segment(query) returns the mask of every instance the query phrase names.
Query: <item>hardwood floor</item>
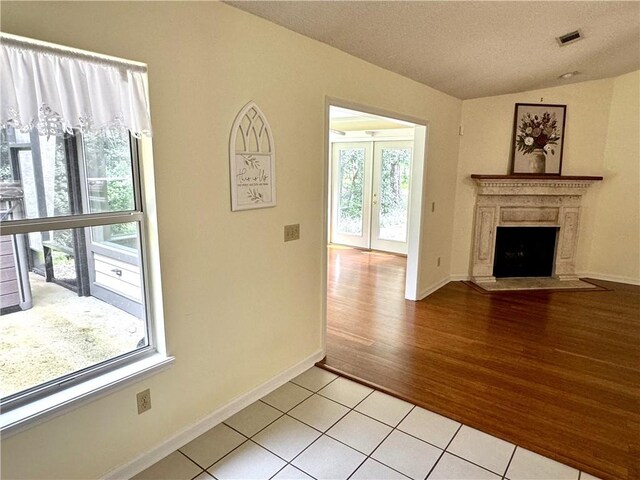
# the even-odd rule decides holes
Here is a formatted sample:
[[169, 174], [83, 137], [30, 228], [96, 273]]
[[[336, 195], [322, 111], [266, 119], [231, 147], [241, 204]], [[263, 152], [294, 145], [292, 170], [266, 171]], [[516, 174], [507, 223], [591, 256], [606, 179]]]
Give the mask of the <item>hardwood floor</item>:
[[459, 282], [452, 282], [420, 302], [404, 301], [405, 258], [397, 256], [335, 247], [329, 247], [327, 366], [348, 375], [362, 379], [421, 406], [602, 478], [640, 479], [640, 287], [601, 281], [593, 281], [612, 290], [592, 292], [518, 292], [483, 294]]

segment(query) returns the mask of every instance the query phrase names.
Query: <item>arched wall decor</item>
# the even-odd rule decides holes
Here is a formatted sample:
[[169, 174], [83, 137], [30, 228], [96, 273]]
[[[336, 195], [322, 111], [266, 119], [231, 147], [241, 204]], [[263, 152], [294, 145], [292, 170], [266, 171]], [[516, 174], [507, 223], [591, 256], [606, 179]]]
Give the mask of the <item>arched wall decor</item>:
[[241, 109], [234, 122], [231, 133], [229, 154], [230, 161], [231, 205], [233, 211], [272, 207], [276, 205], [275, 165], [275, 153], [273, 135], [267, 119], [255, 102], [250, 102]]

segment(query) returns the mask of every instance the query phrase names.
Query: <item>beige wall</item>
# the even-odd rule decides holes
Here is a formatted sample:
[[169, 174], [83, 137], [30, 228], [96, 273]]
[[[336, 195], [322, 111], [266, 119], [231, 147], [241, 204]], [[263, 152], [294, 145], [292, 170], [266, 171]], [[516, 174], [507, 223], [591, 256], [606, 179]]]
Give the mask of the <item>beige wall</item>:
[[567, 104], [567, 110], [562, 174], [605, 176], [604, 183], [591, 187], [584, 200], [578, 250], [577, 271], [605, 278], [640, 283], [639, 224], [639, 156], [638, 99], [639, 71], [621, 77], [581, 83], [541, 90], [463, 101], [462, 117], [464, 133], [460, 140], [451, 273], [454, 277], [468, 275], [471, 250], [475, 189], [469, 174], [508, 174], [510, 167], [510, 151], [515, 103]]
[[[324, 107], [326, 95], [422, 119], [430, 124], [427, 167], [426, 202], [437, 201], [438, 209], [425, 217], [425, 242], [423, 247], [422, 288], [448, 276], [458, 147], [457, 129], [463, 102], [218, 2], [137, 2], [15, 3], [2, 1], [2, 31], [149, 63], [149, 71], [160, 244], [168, 350], [178, 360], [170, 370], [2, 441], [2, 478], [93, 478], [123, 464], [315, 352], [321, 348], [321, 307], [324, 135]], [[272, 124], [277, 154], [277, 208], [230, 213], [227, 141], [236, 112], [249, 100], [255, 100]], [[154, 408], [140, 417], [135, 412], [135, 392], [151, 387]], [[283, 244], [282, 226], [293, 222], [301, 225], [301, 241]], [[444, 260], [440, 269], [434, 268], [438, 255]]]
[[602, 174], [606, 179], [599, 196], [594, 223], [595, 228], [591, 243], [588, 271], [625, 282], [640, 283], [640, 71], [638, 71], [612, 79], [612, 92], [607, 141], [605, 148], [602, 169]]

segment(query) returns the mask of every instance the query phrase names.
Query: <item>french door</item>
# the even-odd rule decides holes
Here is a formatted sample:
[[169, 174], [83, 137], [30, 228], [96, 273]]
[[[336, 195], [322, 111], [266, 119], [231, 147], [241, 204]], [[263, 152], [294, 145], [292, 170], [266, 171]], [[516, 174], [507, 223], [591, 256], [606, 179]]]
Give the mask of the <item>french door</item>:
[[413, 147], [413, 141], [381, 141], [372, 142], [334, 143], [332, 147], [332, 181], [331, 242], [355, 247], [379, 250], [403, 254], [407, 254], [407, 235], [410, 176]]

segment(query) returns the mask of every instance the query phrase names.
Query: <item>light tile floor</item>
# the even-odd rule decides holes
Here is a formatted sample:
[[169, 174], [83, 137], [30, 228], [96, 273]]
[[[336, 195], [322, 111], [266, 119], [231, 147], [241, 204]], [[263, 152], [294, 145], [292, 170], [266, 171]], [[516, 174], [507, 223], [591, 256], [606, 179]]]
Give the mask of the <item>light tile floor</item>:
[[511, 480], [598, 480], [577, 470], [429, 411], [353, 382], [318, 368], [314, 367], [166, 457], [134, 478], [141, 479], [207, 480], [294, 479], [374, 479]]

